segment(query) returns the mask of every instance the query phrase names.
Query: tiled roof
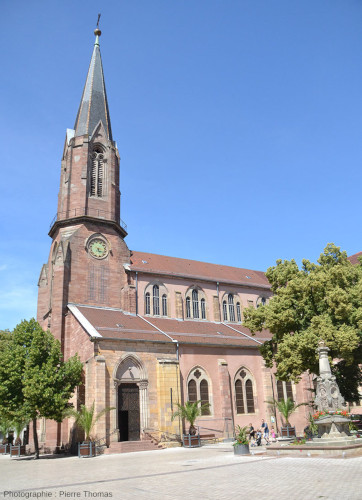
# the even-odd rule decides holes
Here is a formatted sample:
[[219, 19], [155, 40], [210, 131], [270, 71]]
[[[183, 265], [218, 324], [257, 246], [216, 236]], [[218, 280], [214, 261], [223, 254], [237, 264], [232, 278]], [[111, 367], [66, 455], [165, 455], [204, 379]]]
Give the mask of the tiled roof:
[[348, 260], [354, 265], [359, 264], [358, 257], [360, 257], [362, 256], [362, 252], [359, 252], [355, 254], [348, 257]]
[[248, 347], [257, 347], [270, 336], [268, 332], [264, 331], [254, 337], [250, 334], [249, 330], [241, 325], [233, 324], [228, 325], [221, 323], [189, 320], [181, 321], [173, 319], [145, 317], [126, 314], [120, 310], [72, 304], [70, 311], [77, 312], [76, 316], [87, 331], [87, 324], [90, 324], [100, 337], [124, 340], [169, 342], [177, 341], [181, 344], [216, 345]]
[[131, 254], [131, 269], [146, 273], [165, 274], [170, 276], [209, 280], [215, 282], [235, 284], [261, 287], [269, 289], [270, 285], [264, 273], [263, 272], [234, 267], [208, 263], [191, 260], [148, 253], [133, 251]]

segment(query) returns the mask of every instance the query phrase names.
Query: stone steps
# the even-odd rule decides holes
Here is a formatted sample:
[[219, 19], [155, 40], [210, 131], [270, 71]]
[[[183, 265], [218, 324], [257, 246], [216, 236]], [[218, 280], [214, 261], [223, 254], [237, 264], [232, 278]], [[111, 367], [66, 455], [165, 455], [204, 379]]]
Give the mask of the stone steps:
[[137, 441], [133, 441], [113, 442], [110, 445], [104, 452], [104, 454], [108, 454], [127, 453], [142, 451], [148, 451], [160, 449], [163, 449], [162, 445], [158, 445], [155, 441], [149, 440], [141, 440]]

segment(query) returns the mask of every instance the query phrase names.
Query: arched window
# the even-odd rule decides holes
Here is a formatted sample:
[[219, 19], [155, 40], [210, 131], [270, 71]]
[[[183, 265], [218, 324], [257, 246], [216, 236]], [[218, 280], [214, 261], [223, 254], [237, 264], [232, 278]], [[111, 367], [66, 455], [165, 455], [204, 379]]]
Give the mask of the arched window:
[[[200, 393], [201, 405], [203, 405], [209, 403], [209, 398], [208, 383], [206, 379], [202, 379], [200, 383]], [[209, 408], [203, 408], [201, 412], [202, 415], [208, 415], [211, 413], [210, 412]]]
[[103, 152], [101, 147], [97, 146], [93, 149], [91, 156], [91, 167], [90, 190], [90, 195], [96, 197], [102, 197], [103, 195], [104, 166], [104, 157]]
[[168, 316], [168, 291], [166, 287], [162, 282], [151, 282], [145, 287], [144, 292], [145, 314], [156, 316]]
[[160, 314], [159, 301], [159, 287], [158, 285], [154, 285], [153, 288], [153, 315], [158, 315]]
[[287, 382], [278, 380], [276, 382], [277, 389], [277, 393], [278, 401], [286, 401], [288, 397], [293, 401], [294, 397], [293, 396], [292, 382], [288, 381]]
[[195, 287], [189, 289], [186, 293], [186, 297], [185, 301], [186, 305], [186, 318], [200, 319], [206, 319], [206, 300], [202, 289]]
[[244, 401], [243, 390], [243, 386], [242, 381], [238, 379], [235, 383], [236, 406], [236, 407], [238, 415], [239, 414], [244, 414], [245, 412]]
[[162, 297], [162, 314], [163, 316], [167, 316], [167, 298], [166, 294], [163, 294]]
[[227, 304], [225, 300], [223, 302], [223, 317], [224, 321], [227, 321], [228, 320], [227, 309]]
[[[236, 310], [238, 319], [236, 321], [235, 310], [235, 299], [238, 296], [232, 293], [229, 293], [224, 295], [222, 303], [223, 315], [223, 321], [226, 322], [232, 322], [241, 321], [241, 314], [240, 303], [236, 303], [240, 306], [236, 306]], [[240, 315], [240, 319], [239, 321], [239, 317]]]
[[229, 315], [229, 319], [231, 322], [235, 322], [235, 317], [234, 302], [234, 298], [232, 294], [229, 294], [228, 297]]
[[188, 400], [191, 402], [195, 402], [198, 400], [197, 397], [197, 388], [196, 381], [193, 379], [189, 381], [188, 386]]
[[186, 300], [186, 316], [187, 318], [191, 318], [191, 312], [190, 301], [190, 297], [187, 297]]
[[251, 375], [249, 371], [245, 368], [241, 368], [237, 373], [235, 380], [235, 390], [236, 410], [237, 414], [246, 414], [255, 413], [254, 393], [253, 384], [253, 380]]
[[238, 301], [236, 305], [237, 315], [237, 321], [240, 322], [241, 322], [241, 307], [239, 302]]
[[203, 297], [200, 302], [201, 304], [201, 317], [202, 319], [206, 319], [206, 313], [205, 300]]
[[148, 291], [145, 295], [145, 314], [150, 314], [150, 294]]
[[[208, 378], [206, 372], [202, 368], [198, 367], [192, 370], [189, 375], [188, 380], [187, 389], [188, 387], [188, 399], [190, 402], [201, 401], [201, 405], [208, 403], [210, 404], [209, 385]], [[211, 415], [210, 407], [202, 409], [202, 415]]]
[[192, 292], [192, 298], [193, 314], [193, 318], [199, 318], [199, 305], [198, 296], [198, 292], [195, 288]]
[[266, 305], [267, 301], [266, 297], [262, 296], [264, 297], [258, 297], [256, 302], [256, 306], [258, 309], [261, 305], [262, 306]]

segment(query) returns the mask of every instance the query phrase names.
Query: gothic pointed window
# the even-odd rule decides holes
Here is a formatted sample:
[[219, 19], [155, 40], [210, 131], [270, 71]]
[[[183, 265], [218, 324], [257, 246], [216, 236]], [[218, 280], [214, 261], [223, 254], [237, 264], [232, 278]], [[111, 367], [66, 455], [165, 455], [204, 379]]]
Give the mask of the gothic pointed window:
[[[209, 396], [208, 383], [206, 379], [202, 379], [200, 383], [200, 395], [201, 405], [204, 405], [209, 403]], [[210, 412], [209, 408], [203, 408], [201, 412], [202, 415], [208, 415], [211, 413]]]
[[150, 313], [150, 294], [148, 291], [145, 295], [145, 314], [149, 315]]
[[235, 315], [234, 302], [234, 298], [232, 294], [229, 294], [228, 297], [229, 316], [229, 320], [232, 322], [235, 322]]
[[276, 381], [277, 391], [277, 395], [278, 401], [285, 401], [289, 398], [293, 401], [294, 399], [293, 394], [292, 383], [289, 381], [282, 381], [278, 380]]
[[254, 388], [253, 379], [251, 373], [247, 369], [243, 367], [238, 371], [236, 376], [234, 385], [235, 391], [235, 396], [236, 410], [237, 414], [246, 414], [255, 413], [254, 392]]
[[238, 301], [236, 305], [237, 315], [237, 321], [240, 322], [241, 322], [241, 307], [239, 302]]
[[202, 416], [211, 415], [210, 394], [208, 377], [205, 371], [200, 367], [196, 367], [189, 373], [187, 385], [188, 393], [188, 401], [192, 402], [201, 401], [201, 406], [208, 403], [209, 407], [202, 409]]
[[187, 318], [191, 318], [191, 316], [190, 297], [187, 297], [186, 300], [186, 316]]
[[163, 316], [167, 316], [167, 298], [166, 294], [163, 294], [162, 297], [162, 314]]
[[193, 318], [199, 318], [199, 305], [198, 296], [198, 292], [195, 288], [192, 292], [192, 298], [193, 314]]
[[197, 388], [196, 381], [193, 379], [189, 381], [188, 386], [188, 401], [192, 402], [196, 402], [198, 400], [197, 397]]
[[158, 285], [154, 285], [153, 288], [153, 315], [158, 315], [160, 314], [159, 299], [159, 287]]
[[235, 387], [236, 403], [237, 414], [244, 414], [245, 412], [244, 401], [243, 390], [243, 386], [242, 381], [238, 379], [235, 383]]
[[225, 300], [223, 302], [223, 320], [226, 321], [228, 320], [227, 308], [227, 304]]
[[91, 166], [90, 189], [90, 196], [95, 197], [103, 197], [104, 168], [104, 157], [102, 149], [99, 147], [95, 147], [91, 155]]
[[202, 319], [206, 319], [206, 311], [205, 300], [203, 297], [200, 302], [201, 306], [201, 317]]
[[185, 299], [186, 309], [186, 318], [191, 319], [191, 318], [196, 319], [201, 319], [206, 320], [206, 302], [205, 295], [202, 289], [198, 287], [192, 287], [187, 290]]

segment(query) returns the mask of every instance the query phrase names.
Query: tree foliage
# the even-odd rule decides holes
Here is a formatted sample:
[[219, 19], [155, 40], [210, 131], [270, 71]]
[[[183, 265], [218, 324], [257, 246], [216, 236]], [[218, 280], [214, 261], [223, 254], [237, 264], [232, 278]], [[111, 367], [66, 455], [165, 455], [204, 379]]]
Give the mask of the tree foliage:
[[49, 331], [45, 332], [35, 320], [31, 319], [30, 321], [23, 321], [15, 327], [14, 332], [2, 332], [0, 336], [0, 415], [13, 422], [24, 419], [30, 421], [43, 417], [61, 422], [64, 411], [67, 406], [76, 386], [81, 383], [82, 364], [77, 356], [73, 356], [66, 361], [63, 360], [60, 343]]
[[348, 401], [358, 400], [358, 386], [361, 382], [361, 371], [358, 366], [362, 361], [362, 264], [353, 266], [348, 260], [346, 252], [342, 251], [333, 244], [328, 244], [316, 264], [304, 259], [300, 269], [294, 260], [288, 261], [278, 260], [275, 266], [269, 268], [266, 274], [274, 294], [269, 303], [256, 309], [249, 308], [245, 310], [245, 325], [254, 333], [264, 328], [271, 332], [272, 338], [261, 347], [261, 352], [268, 367], [277, 366], [277, 379], [298, 381], [303, 372], [318, 373], [318, 356], [316, 351], [318, 340], [323, 339], [330, 350], [330, 358], [332, 370], [336, 376], [342, 393]]

